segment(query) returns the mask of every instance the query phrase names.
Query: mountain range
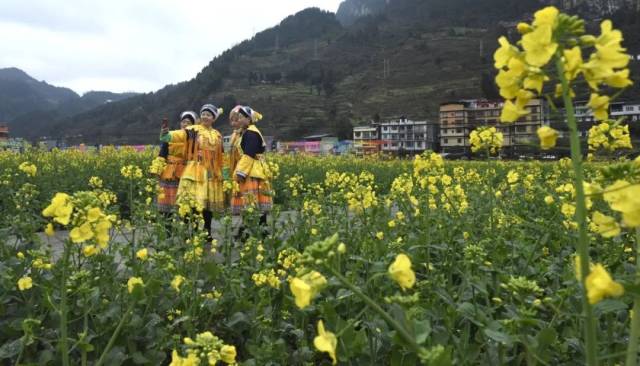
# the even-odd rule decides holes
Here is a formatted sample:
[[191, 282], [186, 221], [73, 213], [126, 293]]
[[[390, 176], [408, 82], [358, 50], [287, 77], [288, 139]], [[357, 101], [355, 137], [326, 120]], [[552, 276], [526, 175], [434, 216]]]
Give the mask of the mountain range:
[[[598, 32], [598, 21], [605, 17], [612, 18], [616, 27], [625, 33], [625, 46], [634, 54], [640, 54], [640, 0], [517, 0], [345, 0], [336, 14], [312, 8], [288, 17], [274, 27], [261, 32], [217, 56], [192, 79], [175, 85], [168, 85], [154, 93], [135, 95], [101, 95], [79, 97], [71, 91], [33, 80], [43, 91], [26, 93], [28, 98], [5, 97], [5, 82], [0, 71], [0, 117], [9, 120], [13, 132], [31, 138], [45, 135], [61, 138], [80, 135], [87, 143], [155, 143], [160, 119], [168, 116], [174, 123], [179, 111], [196, 108], [209, 101], [228, 109], [237, 104], [251, 105], [266, 117], [260, 124], [265, 134], [289, 141], [313, 133], [332, 133], [344, 138], [349, 137], [353, 126], [375, 120], [401, 116], [417, 119], [437, 120], [439, 104], [448, 100], [464, 98], [497, 98], [492, 57], [499, 36], [505, 34], [515, 38], [514, 27], [518, 21], [530, 20], [534, 11], [549, 3], [587, 18], [589, 31]], [[639, 98], [640, 90], [637, 83], [624, 94], [629, 98]], [[224, 133], [231, 131], [225, 116], [216, 125]], [[630, 64], [632, 75], [639, 75], [640, 62], [634, 61]], [[24, 106], [43, 105], [34, 112]]]

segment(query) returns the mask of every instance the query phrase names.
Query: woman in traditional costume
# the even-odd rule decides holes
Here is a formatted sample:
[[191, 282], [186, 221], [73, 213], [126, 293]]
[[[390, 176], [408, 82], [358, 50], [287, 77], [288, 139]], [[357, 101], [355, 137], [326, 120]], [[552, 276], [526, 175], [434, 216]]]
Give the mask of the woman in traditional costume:
[[238, 215], [248, 208], [252, 207], [261, 211], [260, 224], [265, 226], [268, 212], [273, 208], [273, 193], [270, 181], [270, 172], [264, 158], [266, 143], [261, 133], [255, 124], [262, 119], [262, 115], [247, 106], [237, 106], [230, 113], [230, 121], [235, 131], [233, 135], [230, 156], [230, 169], [232, 176], [238, 187], [231, 196], [231, 210], [234, 215]]
[[213, 212], [221, 212], [224, 207], [223, 180], [222, 170], [223, 162], [223, 142], [221, 134], [211, 126], [223, 112], [223, 110], [211, 104], [205, 104], [200, 111], [200, 122], [183, 130], [170, 131], [162, 129], [161, 142], [180, 143], [184, 144], [185, 167], [178, 186], [176, 203], [181, 206], [188, 206], [202, 211], [206, 230], [211, 241], [211, 224]]
[[[165, 165], [159, 177], [159, 182], [160, 192], [157, 198], [157, 204], [158, 210], [167, 216], [175, 210], [176, 198], [179, 182], [185, 166], [184, 155], [184, 143], [172, 142], [170, 143], [162, 142], [159, 157], [164, 159]], [[195, 111], [186, 111], [180, 114], [180, 128], [183, 130], [195, 123], [198, 117]]]

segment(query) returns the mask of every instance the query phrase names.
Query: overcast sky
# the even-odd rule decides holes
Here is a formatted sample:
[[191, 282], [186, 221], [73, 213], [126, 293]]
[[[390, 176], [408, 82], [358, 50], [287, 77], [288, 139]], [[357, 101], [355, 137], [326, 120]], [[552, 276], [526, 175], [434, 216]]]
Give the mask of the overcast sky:
[[0, 67], [18, 67], [37, 79], [58, 86], [68, 87], [81, 94], [93, 90], [150, 92], [157, 90], [165, 85], [191, 79], [217, 55], [255, 33], [278, 24], [284, 18], [308, 7], [316, 7], [336, 13], [341, 0], [94, 0], [0, 0]]

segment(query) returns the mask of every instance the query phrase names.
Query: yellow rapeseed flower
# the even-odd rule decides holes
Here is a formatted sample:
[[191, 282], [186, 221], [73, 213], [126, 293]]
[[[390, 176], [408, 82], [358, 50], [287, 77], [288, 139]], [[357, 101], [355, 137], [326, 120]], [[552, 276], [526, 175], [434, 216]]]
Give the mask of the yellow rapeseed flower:
[[169, 366], [199, 366], [200, 364], [200, 359], [197, 355], [193, 353], [189, 353], [187, 357], [181, 357], [176, 350], [173, 350], [172, 355], [172, 361]]
[[35, 176], [37, 172], [37, 167], [33, 164], [26, 162], [24, 162], [19, 165], [18, 169], [30, 176]]
[[69, 234], [70, 239], [75, 243], [80, 243], [92, 239], [94, 236], [93, 228], [89, 222], [85, 222], [85, 223], [78, 227], [74, 227]]
[[557, 19], [559, 14], [559, 10], [553, 6], [549, 6], [537, 11], [534, 15], [534, 20], [531, 24], [535, 27], [544, 26], [548, 26], [554, 29], [557, 24]]
[[144, 261], [146, 260], [148, 256], [148, 252], [147, 248], [145, 248], [138, 250], [136, 253], [136, 257], [141, 260]]
[[95, 229], [96, 239], [98, 243], [103, 249], [107, 246], [109, 239], [109, 231], [112, 226], [111, 222], [108, 218], [104, 218], [97, 223]]
[[587, 105], [590, 107], [593, 112], [594, 116], [596, 120], [603, 121], [608, 119], [608, 111], [610, 98], [607, 96], [601, 96], [596, 93], [591, 93], [590, 99]]
[[45, 234], [50, 237], [54, 235], [55, 235], [55, 233], [54, 228], [52, 223], [48, 223], [45, 229]]
[[290, 289], [294, 296], [296, 305], [298, 308], [302, 309], [308, 306], [312, 300], [327, 283], [326, 278], [320, 273], [316, 271], [312, 271], [301, 276], [293, 278], [290, 283]]
[[20, 278], [17, 283], [18, 288], [20, 291], [24, 291], [28, 289], [32, 288], [33, 284], [32, 278], [28, 276], [23, 276], [25, 277]]
[[512, 170], [510, 170], [507, 174], [507, 181], [509, 184], [513, 184], [517, 183], [519, 179], [519, 175], [516, 171]]
[[321, 352], [327, 352], [331, 358], [333, 365], [337, 364], [336, 352], [337, 344], [337, 338], [334, 333], [325, 330], [322, 320], [320, 320], [317, 325], [318, 331], [318, 335], [314, 339], [314, 345], [317, 350]]
[[180, 292], [180, 287], [183, 282], [184, 282], [185, 279], [186, 278], [180, 275], [176, 275], [171, 282], [171, 286], [176, 292]]
[[558, 132], [554, 129], [548, 126], [541, 126], [537, 131], [538, 136], [540, 140], [541, 147], [544, 151], [555, 147], [558, 136]]
[[98, 253], [100, 251], [93, 245], [88, 245], [83, 248], [83, 253], [85, 257], [90, 257]]
[[494, 64], [496, 69], [500, 69], [508, 65], [509, 61], [514, 57], [518, 57], [518, 49], [509, 43], [506, 37], [503, 36], [498, 39], [500, 46], [495, 52], [494, 55]]
[[615, 218], [603, 214], [597, 211], [593, 213], [592, 219], [595, 226], [596, 231], [604, 237], [608, 238], [616, 236], [620, 234], [620, 227]]
[[132, 277], [127, 281], [128, 291], [130, 293], [132, 293], [135, 287], [138, 286], [144, 286], [144, 282], [143, 282], [142, 278], [138, 277]]
[[581, 71], [582, 64], [583, 62], [581, 48], [578, 46], [576, 46], [568, 50], [564, 50], [563, 55], [563, 59], [565, 75], [566, 79], [570, 81], [576, 78]]
[[412, 265], [410, 258], [404, 254], [397, 255], [395, 261], [388, 267], [388, 272], [392, 279], [398, 283], [403, 290], [410, 288], [414, 286], [416, 280], [416, 276], [411, 267]]
[[525, 59], [528, 64], [538, 67], [542, 67], [546, 65], [557, 50], [558, 44], [553, 41], [553, 31], [552, 26], [545, 24], [541, 24], [532, 31], [526, 34], [522, 38], [522, 46], [525, 52]]
[[237, 354], [235, 346], [231, 345], [223, 345], [220, 350], [220, 356], [222, 361], [228, 364], [235, 364]]
[[95, 222], [102, 216], [102, 212], [100, 208], [96, 207], [88, 209], [87, 212], [87, 218], [88, 222], [94, 223]]
[[624, 292], [624, 287], [620, 284], [612, 279], [610, 275], [604, 267], [600, 264], [595, 264], [592, 268], [586, 279], [585, 286], [587, 291], [588, 303], [593, 304], [597, 303], [606, 297], [620, 297]]
[[640, 184], [632, 184], [623, 180], [618, 180], [611, 185], [605, 188], [603, 195], [604, 200], [608, 203], [613, 210], [623, 213], [623, 221], [627, 226], [632, 227], [640, 226]]
[[73, 209], [73, 204], [71, 203], [70, 196], [64, 193], [56, 193], [49, 206], [42, 211], [42, 215], [45, 217], [53, 217], [54, 221], [55, 221], [63, 225], [68, 225]]

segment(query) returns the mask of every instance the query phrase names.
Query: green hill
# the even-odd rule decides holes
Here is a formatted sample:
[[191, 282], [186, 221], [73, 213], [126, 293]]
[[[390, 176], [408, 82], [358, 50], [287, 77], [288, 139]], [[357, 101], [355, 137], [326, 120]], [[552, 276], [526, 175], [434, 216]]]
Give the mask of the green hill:
[[[115, 143], [155, 143], [160, 119], [165, 116], [174, 119], [184, 109], [196, 109], [205, 102], [217, 103], [227, 110], [238, 103], [251, 105], [266, 117], [261, 125], [265, 133], [281, 139], [296, 139], [308, 134], [327, 132], [349, 137], [352, 126], [375, 119], [406, 115], [412, 118], [437, 119], [439, 104], [445, 100], [496, 96], [492, 57], [499, 35], [507, 34], [517, 21], [528, 19], [543, 3], [537, 0], [384, 0], [347, 0], [346, 3], [373, 4], [375, 11], [353, 14], [348, 12], [352, 7], [342, 4], [338, 15], [316, 9], [308, 9], [285, 19], [277, 26], [264, 31], [228, 50], [210, 62], [194, 79], [147, 94], [100, 106], [92, 110], [55, 120], [44, 133], [61, 137], [81, 134], [86, 142]], [[624, 2], [610, 14], [616, 26], [622, 28], [627, 38], [625, 43], [633, 53], [640, 54], [640, 25], [637, 8]], [[592, 2], [582, 2], [574, 9], [598, 21], [604, 13], [594, 10]], [[224, 134], [230, 132], [226, 116], [217, 123]], [[633, 98], [640, 94], [636, 84], [626, 95]], [[639, 62], [633, 61], [631, 74], [639, 75]]]

